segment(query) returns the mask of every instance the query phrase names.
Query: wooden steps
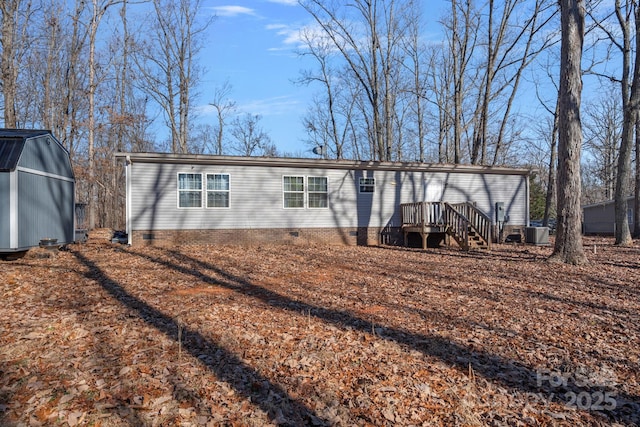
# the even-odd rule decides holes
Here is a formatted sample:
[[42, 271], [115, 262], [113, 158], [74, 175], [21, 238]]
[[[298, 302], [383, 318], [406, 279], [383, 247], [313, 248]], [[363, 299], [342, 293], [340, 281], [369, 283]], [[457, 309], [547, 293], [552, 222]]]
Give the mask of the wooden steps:
[[457, 234], [453, 228], [449, 228], [447, 232], [458, 244], [463, 250], [489, 250], [489, 245], [485, 239], [470, 227], [469, 228], [467, 234], [468, 240], [466, 241], [458, 234]]
[[418, 202], [401, 204], [402, 224], [406, 246], [409, 233], [419, 233], [422, 239], [422, 246], [425, 250], [429, 234], [446, 232], [464, 250], [477, 250], [490, 249], [491, 239], [491, 221], [489, 217], [480, 211], [472, 203], [460, 203], [452, 204], [445, 202]]

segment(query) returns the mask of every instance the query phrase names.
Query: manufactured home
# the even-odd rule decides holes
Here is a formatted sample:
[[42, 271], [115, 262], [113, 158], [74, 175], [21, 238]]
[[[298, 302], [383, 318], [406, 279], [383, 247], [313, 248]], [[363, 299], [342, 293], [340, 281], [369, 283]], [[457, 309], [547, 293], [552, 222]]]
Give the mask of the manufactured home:
[[[126, 172], [126, 224], [129, 244], [215, 244], [277, 242], [292, 244], [322, 243], [356, 245], [405, 244], [417, 235], [421, 236], [423, 248], [429, 237], [451, 231], [451, 222], [462, 223], [476, 217], [481, 219], [485, 243], [514, 231], [521, 232], [528, 225], [529, 207], [528, 170], [497, 167], [391, 162], [164, 154], [160, 153], [117, 153], [116, 157], [124, 160]], [[478, 230], [452, 237], [459, 243], [474, 237]]]
[[[614, 200], [600, 202], [583, 206], [583, 234], [592, 234], [613, 235], [615, 232], [615, 204]], [[628, 208], [627, 213], [629, 226], [632, 231], [634, 227], [634, 213], [633, 209], [634, 203], [634, 197], [632, 196], [627, 199], [627, 204]]]
[[64, 244], [74, 242], [74, 192], [75, 180], [68, 151], [62, 145], [48, 130], [0, 129], [0, 253], [22, 252], [39, 245], [42, 240]]

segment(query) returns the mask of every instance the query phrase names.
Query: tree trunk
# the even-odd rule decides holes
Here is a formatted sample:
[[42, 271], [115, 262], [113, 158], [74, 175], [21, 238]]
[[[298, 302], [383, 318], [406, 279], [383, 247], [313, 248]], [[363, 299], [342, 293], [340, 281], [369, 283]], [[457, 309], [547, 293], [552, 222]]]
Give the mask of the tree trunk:
[[9, 128], [17, 128], [16, 112], [15, 108], [17, 92], [17, 84], [16, 49], [15, 45], [16, 41], [15, 27], [17, 19], [19, 4], [19, 0], [2, 0], [0, 7], [2, 22], [1, 34], [2, 38], [0, 41], [2, 48], [2, 54], [0, 60], [0, 83], [2, 87], [4, 106], [4, 127]]
[[453, 66], [454, 93], [453, 94], [454, 104], [453, 119], [454, 159], [454, 163], [457, 164], [461, 162], [460, 153], [460, 147], [462, 134], [461, 123], [462, 100], [463, 74], [459, 69], [459, 61], [460, 62], [458, 45], [459, 31], [457, 20], [457, 4], [456, 0], [452, 0], [452, 28], [453, 33], [451, 37], [452, 41], [451, 46]]
[[[631, 176], [631, 155], [633, 150], [635, 125], [637, 119], [640, 96], [640, 58], [636, 50], [631, 87], [629, 90], [631, 44], [630, 23], [625, 19], [626, 15], [622, 14], [619, 2], [616, 2], [616, 12], [623, 34], [623, 72], [622, 83], [623, 109], [623, 128], [619, 154], [615, 192], [615, 244], [625, 246], [632, 244], [631, 234], [629, 228], [627, 199], [630, 193], [629, 183]], [[637, 5], [634, 12], [635, 26], [636, 49], [640, 46], [638, 38], [640, 34], [640, 11]]]
[[81, 19], [85, 6], [85, 2], [80, 0], [76, 0], [73, 19], [71, 39], [68, 47], [69, 55], [69, 59], [65, 75], [65, 93], [63, 98], [62, 107], [63, 114], [62, 125], [65, 134], [63, 142], [70, 153], [72, 160], [75, 156], [76, 146], [75, 142], [78, 134], [78, 128], [77, 124], [79, 112], [79, 108], [76, 107], [76, 95], [80, 90], [80, 79], [78, 79], [78, 71], [76, 67], [80, 63], [79, 59], [83, 50], [86, 39], [84, 34], [81, 30], [82, 23]]
[[558, 188], [558, 199], [557, 232], [553, 254], [549, 257], [550, 261], [574, 264], [582, 264], [588, 262], [582, 244], [581, 221], [582, 217], [581, 206], [581, 186], [580, 163], [582, 136], [580, 117], [580, 108], [582, 87], [581, 74], [581, 59], [584, 37], [584, 22], [585, 18], [584, 0], [560, 0], [561, 16], [561, 50], [559, 106]]
[[618, 161], [617, 176], [615, 190], [615, 245], [627, 246], [633, 243], [629, 227], [628, 214], [629, 180], [631, 176], [631, 153], [637, 113], [634, 106], [629, 105], [624, 114], [623, 132]]
[[635, 180], [634, 203], [634, 229], [633, 236], [636, 238], [640, 238], [640, 121], [636, 119], [635, 149], [636, 153], [635, 172]]
[[555, 192], [556, 194], [557, 166], [557, 139], [559, 122], [558, 118], [559, 114], [559, 104], [556, 102], [556, 108], [554, 113], [553, 126], [551, 138], [549, 169], [546, 198], [545, 201], [545, 209], [543, 219], [543, 226], [547, 227], [549, 224], [549, 220], [552, 208]]
[[88, 98], [89, 102], [88, 123], [88, 168], [89, 180], [88, 184], [89, 190], [88, 211], [89, 225], [89, 229], [95, 228], [96, 224], [96, 213], [97, 195], [95, 179], [95, 158], [94, 149], [95, 127], [95, 104], [96, 82], [96, 62], [95, 57], [96, 39], [100, 16], [98, 11], [99, 7], [97, 0], [93, 0], [92, 9], [92, 18], [90, 28], [89, 65], [88, 63], [89, 79], [89, 89]]

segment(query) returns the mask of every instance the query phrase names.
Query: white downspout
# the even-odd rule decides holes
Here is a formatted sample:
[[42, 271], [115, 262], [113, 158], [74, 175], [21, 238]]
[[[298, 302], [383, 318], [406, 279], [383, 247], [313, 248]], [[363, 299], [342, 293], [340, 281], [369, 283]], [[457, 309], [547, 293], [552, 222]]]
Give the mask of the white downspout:
[[526, 200], [526, 210], [525, 227], [529, 227], [530, 225], [530, 174], [529, 174], [525, 176], [526, 180], [526, 196], [525, 194]]
[[126, 230], [128, 238], [128, 245], [132, 245], [132, 235], [131, 212], [131, 202], [132, 198], [131, 191], [131, 161], [130, 156], [126, 156], [125, 163], [125, 169], [126, 201], [125, 205], [126, 225]]

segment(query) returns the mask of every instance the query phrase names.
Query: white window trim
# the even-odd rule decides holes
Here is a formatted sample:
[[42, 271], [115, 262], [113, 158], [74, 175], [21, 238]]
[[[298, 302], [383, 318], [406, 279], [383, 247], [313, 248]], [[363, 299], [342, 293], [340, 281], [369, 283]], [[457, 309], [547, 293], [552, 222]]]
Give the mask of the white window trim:
[[[178, 172], [176, 176], [177, 197], [176, 204], [178, 209], [185, 209], [189, 210], [202, 209], [204, 204], [206, 195], [203, 195], [203, 188], [205, 185], [203, 178], [203, 173], [185, 172]], [[181, 174], [196, 175], [201, 175], [201, 186], [200, 190], [194, 190], [180, 189], [180, 181], [179, 177]], [[184, 191], [184, 192], [188, 191], [191, 192], [200, 191], [201, 195], [200, 202], [200, 207], [184, 207], [180, 206], [180, 193]]]
[[[282, 181], [281, 179], [282, 186], [281, 191], [282, 189], [282, 208], [284, 209], [301, 210], [305, 209], [307, 204], [306, 191], [306, 183], [307, 181], [305, 176], [301, 175], [295, 175], [282, 175]], [[285, 193], [303, 193], [303, 206], [299, 207], [289, 207], [285, 206]], [[285, 181], [284, 183], [286, 177], [293, 178], [303, 178], [303, 191], [286, 191], [285, 188]]]
[[[306, 177], [305, 194], [306, 192], [306, 204], [308, 209], [329, 209], [329, 180], [327, 176], [319, 176], [311, 175]], [[323, 207], [313, 207], [309, 206], [308, 195], [313, 193], [314, 194], [326, 194], [327, 200], [327, 206]], [[327, 186], [326, 192], [309, 191], [309, 178], [325, 178]]]
[[[376, 189], [376, 186], [375, 177], [359, 177], [358, 186], [358, 193], [361, 194], [374, 194]], [[372, 184], [373, 191], [369, 192], [365, 191], [361, 191], [363, 184], [361, 184], [361, 181], [366, 179], [369, 180], [369, 179], [373, 180], [373, 186]], [[370, 186], [368, 185], [363, 185], [366, 186]]]
[[[205, 180], [203, 183], [205, 195], [204, 205], [206, 209], [230, 209], [231, 205], [231, 179], [229, 173], [219, 173], [214, 172], [210, 173], [205, 173]], [[229, 189], [227, 190], [207, 190], [207, 178], [211, 175], [228, 175]], [[227, 192], [229, 197], [228, 196], [229, 205], [225, 207], [208, 207], [208, 195], [209, 191], [216, 192]]]

